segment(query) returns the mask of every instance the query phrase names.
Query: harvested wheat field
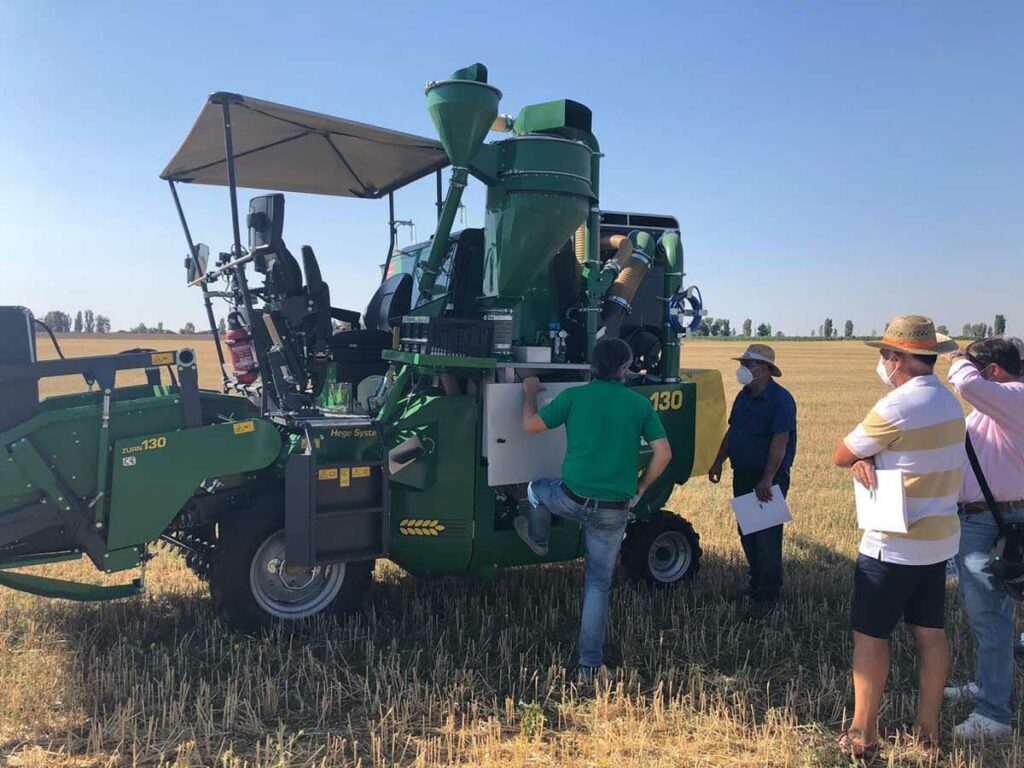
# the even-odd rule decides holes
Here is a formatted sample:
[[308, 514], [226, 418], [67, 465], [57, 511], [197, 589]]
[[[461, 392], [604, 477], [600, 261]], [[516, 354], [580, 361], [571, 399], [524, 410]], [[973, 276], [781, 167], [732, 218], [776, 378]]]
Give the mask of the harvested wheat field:
[[[280, 768], [295, 766], [672, 766], [835, 766], [845, 764], [832, 743], [852, 706], [847, 618], [857, 536], [850, 476], [830, 466], [831, 448], [882, 393], [872, 351], [855, 342], [778, 343], [778, 361], [800, 408], [799, 447], [790, 500], [796, 517], [786, 534], [785, 600], [764, 624], [744, 623], [727, 596], [741, 588], [746, 575], [725, 488], [697, 477], [673, 496], [672, 508], [690, 519], [702, 536], [703, 566], [693, 583], [672, 592], [653, 592], [621, 579], [613, 597], [608, 655], [619, 671], [588, 692], [570, 682], [582, 592], [580, 564], [507, 570], [488, 583], [454, 579], [419, 583], [389, 564], [378, 564], [375, 587], [364, 612], [341, 623], [320, 623], [309, 636], [255, 640], [230, 634], [214, 620], [206, 590], [174, 557], [161, 555], [149, 570], [146, 598], [98, 606], [49, 601], [0, 590], [0, 762], [9, 766], [202, 766]], [[915, 673], [909, 635], [900, 629], [894, 639], [893, 673], [882, 714], [884, 727], [913, 719]], [[129, 337], [64, 341], [68, 353], [88, 354], [134, 346], [197, 346], [204, 384], [218, 383], [209, 340]], [[965, 750], [945, 738], [940, 766], [1024, 766], [1024, 740], [999, 747]], [[683, 365], [722, 369], [730, 399], [736, 390], [730, 358], [744, 343], [705, 341], [686, 344]], [[970, 637], [951, 589], [949, 606], [954, 681], [970, 678]], [[912, 747], [897, 744], [885, 754], [889, 765], [928, 764]], [[970, 709], [958, 703], [943, 713], [946, 734]], [[51, 573], [94, 576], [86, 566], [54, 566]]]

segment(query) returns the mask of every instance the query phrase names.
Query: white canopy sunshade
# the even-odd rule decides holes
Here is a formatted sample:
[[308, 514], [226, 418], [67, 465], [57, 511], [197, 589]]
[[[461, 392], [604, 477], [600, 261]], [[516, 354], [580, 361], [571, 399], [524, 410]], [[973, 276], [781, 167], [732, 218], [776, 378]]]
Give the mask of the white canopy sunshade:
[[164, 180], [228, 186], [222, 101], [229, 103], [236, 183], [238, 187], [375, 199], [449, 165], [449, 159], [439, 141], [238, 95], [220, 92], [210, 96], [181, 147], [160, 175]]

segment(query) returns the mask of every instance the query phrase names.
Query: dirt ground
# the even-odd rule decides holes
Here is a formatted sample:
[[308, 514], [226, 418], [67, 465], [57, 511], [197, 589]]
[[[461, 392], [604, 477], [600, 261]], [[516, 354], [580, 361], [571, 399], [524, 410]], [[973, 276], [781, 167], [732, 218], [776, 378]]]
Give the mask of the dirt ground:
[[[160, 555], [150, 569], [146, 597], [111, 604], [77, 605], [0, 590], [0, 764], [11, 766], [275, 766], [613, 766], [835, 766], [844, 764], [832, 742], [852, 709], [848, 616], [853, 564], [858, 541], [850, 476], [830, 466], [831, 449], [884, 392], [874, 373], [875, 353], [858, 342], [778, 342], [778, 362], [799, 406], [799, 445], [790, 498], [795, 518], [785, 534], [785, 600], [770, 620], [751, 625], [726, 597], [745, 583], [742, 555], [728, 504], [728, 475], [717, 488], [699, 476], [675, 492], [670, 508], [692, 521], [702, 537], [703, 567], [692, 583], [670, 592], [649, 591], [619, 576], [613, 596], [608, 652], [618, 671], [592, 691], [578, 689], [571, 680], [582, 590], [580, 563], [508, 570], [486, 583], [461, 579], [417, 582], [393, 565], [379, 563], [371, 596], [363, 613], [342, 622], [324, 622], [304, 637], [254, 640], [229, 633], [214, 620], [206, 588], [173, 556]], [[68, 354], [99, 354], [138, 345], [163, 350], [189, 345], [198, 351], [202, 383], [215, 387], [219, 379], [210, 339], [170, 337], [64, 339]], [[1024, 740], [968, 751], [951, 742], [951, 727], [969, 712], [969, 704], [945, 708], [942, 766], [1024, 766]], [[913, 718], [915, 671], [909, 635], [901, 629], [895, 636], [891, 682], [882, 713], [883, 726]], [[742, 351], [743, 342], [702, 340], [684, 346], [683, 365], [721, 369], [730, 401], [737, 390], [729, 357]], [[947, 595], [955, 682], [971, 679], [971, 644], [953, 587]], [[912, 746], [896, 745], [885, 756], [889, 765], [929, 764]], [[46, 383], [45, 395], [80, 386], [81, 378]], [[85, 565], [53, 566], [55, 574], [94, 576]], [[46, 355], [50, 342], [40, 337], [40, 354]]]

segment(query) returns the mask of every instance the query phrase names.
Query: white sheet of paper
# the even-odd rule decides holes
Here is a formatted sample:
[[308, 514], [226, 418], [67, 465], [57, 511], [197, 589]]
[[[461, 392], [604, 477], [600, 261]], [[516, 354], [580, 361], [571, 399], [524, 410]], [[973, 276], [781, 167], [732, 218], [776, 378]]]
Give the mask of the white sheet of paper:
[[903, 481], [903, 471], [899, 469], [893, 470], [876, 470], [878, 487], [873, 492], [867, 489], [854, 479], [854, 485], [858, 524], [859, 529], [893, 533], [908, 533], [906, 498]]
[[732, 499], [732, 507], [743, 535], [749, 534], [791, 521], [792, 517], [787, 503], [778, 485], [773, 485], [772, 490], [772, 500], [768, 502], [761, 502], [754, 492]]

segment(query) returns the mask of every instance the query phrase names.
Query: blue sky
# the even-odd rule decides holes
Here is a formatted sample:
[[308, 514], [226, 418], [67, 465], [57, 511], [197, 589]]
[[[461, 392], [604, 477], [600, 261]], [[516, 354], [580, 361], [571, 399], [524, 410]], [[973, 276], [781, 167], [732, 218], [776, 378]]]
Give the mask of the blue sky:
[[[601, 207], [675, 214], [681, 221], [689, 282], [700, 284], [713, 316], [768, 321], [786, 333], [807, 333], [829, 315], [839, 324], [850, 317], [859, 332], [880, 329], [892, 313], [923, 312], [954, 329], [1004, 312], [1011, 331], [1024, 334], [1020, 276], [1024, 246], [1024, 99], [1024, 3], [607, 2], [426, 3], [2, 2], [0, 161], [0, 229], [6, 242], [0, 304], [26, 304], [35, 310], [91, 308], [112, 317], [114, 329], [161, 321], [171, 328], [204, 319], [199, 295], [183, 287], [183, 241], [166, 185], [157, 178], [211, 91], [227, 90], [431, 136], [422, 85], [466, 64], [482, 60], [504, 95], [501, 111], [515, 113], [523, 104], [566, 97], [589, 104], [604, 153]], [[337, 306], [365, 307], [387, 247], [386, 202], [291, 195], [284, 235], [295, 252], [302, 242], [316, 246]], [[231, 240], [225, 189], [184, 186], [182, 196], [195, 236], [217, 252]], [[416, 220], [419, 240], [431, 232], [433, 189], [429, 180], [397, 194], [399, 217]], [[468, 224], [482, 221], [482, 187], [475, 183], [466, 193]]]

